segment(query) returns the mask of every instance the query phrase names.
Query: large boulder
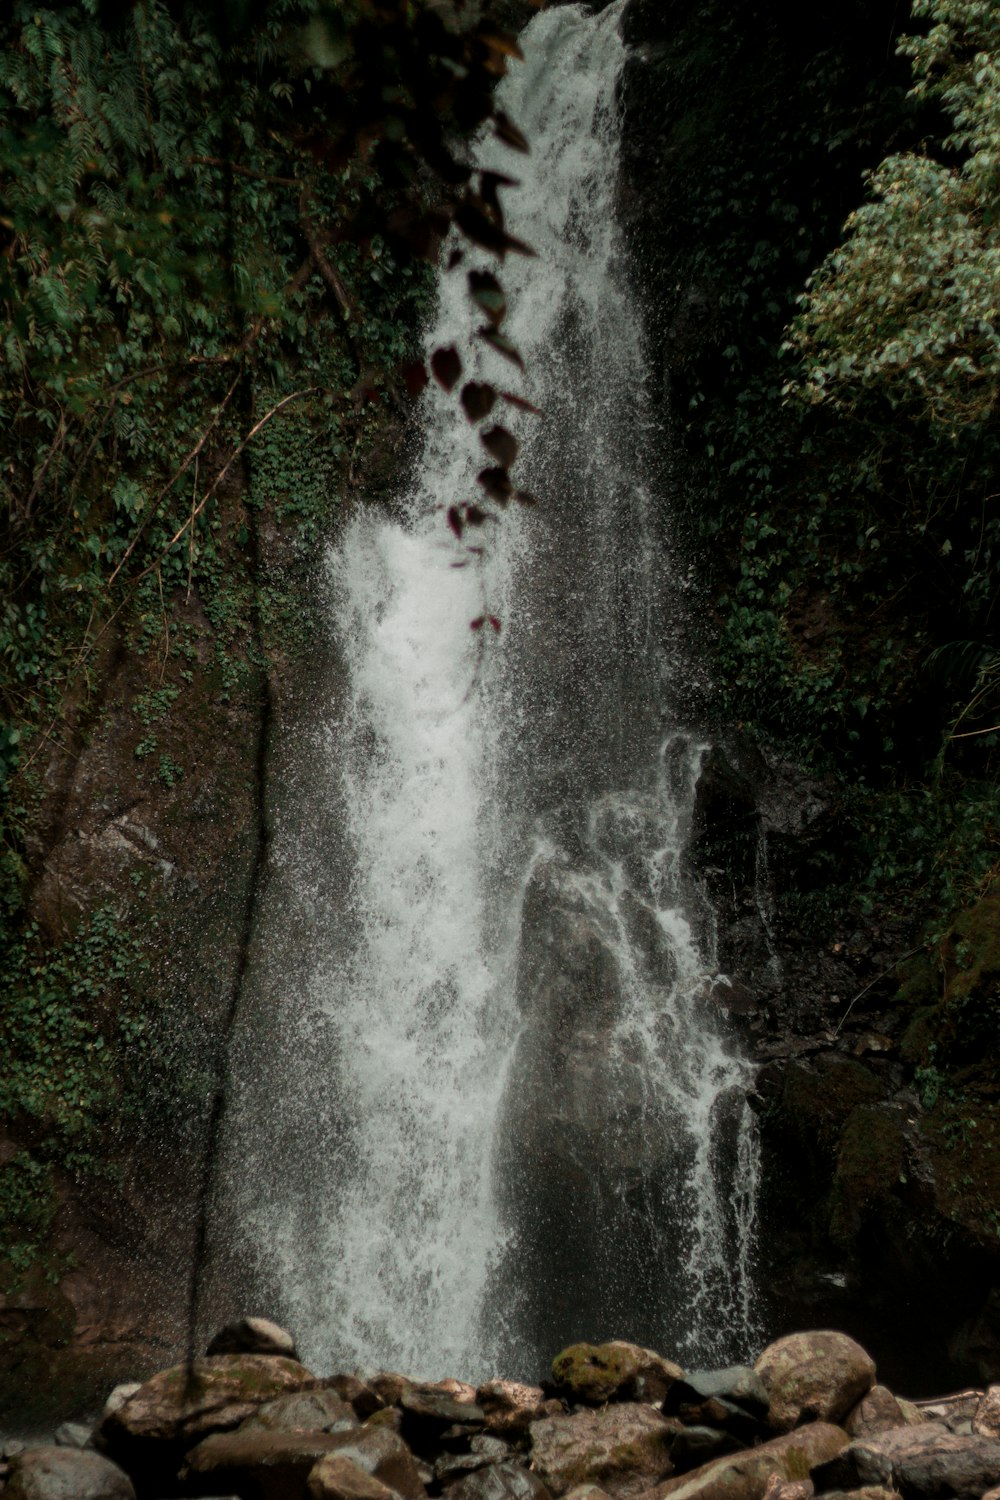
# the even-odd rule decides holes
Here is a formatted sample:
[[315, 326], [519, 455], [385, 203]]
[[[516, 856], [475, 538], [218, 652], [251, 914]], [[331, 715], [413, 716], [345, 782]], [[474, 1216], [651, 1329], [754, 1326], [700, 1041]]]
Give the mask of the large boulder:
[[978, 1500], [988, 1489], [1000, 1483], [1000, 1440], [982, 1435], [954, 1433], [935, 1421], [907, 1426], [855, 1441], [814, 1474], [817, 1490], [841, 1489], [854, 1490], [867, 1485], [879, 1485], [897, 1490], [906, 1500], [941, 1500], [954, 1496], [961, 1500]]
[[665, 1418], [651, 1406], [634, 1403], [618, 1403], [600, 1411], [587, 1411], [553, 1416], [531, 1424], [531, 1466], [556, 1497], [576, 1486], [588, 1483], [598, 1484], [611, 1495], [628, 1497], [639, 1493], [673, 1471], [669, 1454], [671, 1441], [680, 1424]]
[[685, 1408], [697, 1408], [707, 1401], [718, 1400], [739, 1407], [754, 1419], [763, 1419], [767, 1414], [770, 1402], [769, 1392], [757, 1372], [748, 1366], [737, 1365], [703, 1372], [689, 1372], [671, 1386], [662, 1406], [666, 1414], [682, 1413]]
[[652, 1351], [624, 1341], [612, 1341], [599, 1345], [580, 1343], [566, 1348], [554, 1359], [551, 1368], [552, 1380], [559, 1393], [571, 1401], [601, 1405], [613, 1400], [637, 1401], [655, 1403], [662, 1401], [672, 1384], [684, 1375], [679, 1366]]
[[117, 1461], [143, 1484], [146, 1478], [164, 1483], [177, 1473], [185, 1453], [209, 1433], [234, 1429], [264, 1403], [282, 1395], [307, 1390], [318, 1383], [312, 1373], [296, 1361], [273, 1355], [219, 1355], [195, 1360], [190, 1370], [184, 1363], [158, 1373], [114, 1409], [105, 1413], [95, 1434], [95, 1447]]
[[835, 1331], [823, 1330], [793, 1334], [775, 1341], [762, 1352], [754, 1367], [769, 1395], [768, 1425], [778, 1433], [788, 1432], [805, 1421], [839, 1422], [863, 1397], [875, 1383], [875, 1364], [864, 1349], [847, 1335]]
[[424, 1500], [425, 1490], [416, 1461], [408, 1446], [390, 1424], [380, 1420], [381, 1412], [377, 1414], [353, 1433], [331, 1434], [331, 1440], [339, 1454], [393, 1490], [405, 1500]]
[[119, 1467], [107, 1458], [92, 1451], [61, 1446], [42, 1446], [28, 1449], [12, 1459], [10, 1476], [3, 1492], [4, 1500], [135, 1500], [135, 1491], [129, 1478]]
[[770, 1480], [776, 1475], [780, 1480], [799, 1481], [806, 1479], [815, 1466], [833, 1458], [847, 1446], [849, 1440], [842, 1429], [824, 1422], [817, 1422], [743, 1452], [716, 1460], [682, 1476], [667, 1480], [651, 1490], [644, 1500], [706, 1500], [762, 1500]]

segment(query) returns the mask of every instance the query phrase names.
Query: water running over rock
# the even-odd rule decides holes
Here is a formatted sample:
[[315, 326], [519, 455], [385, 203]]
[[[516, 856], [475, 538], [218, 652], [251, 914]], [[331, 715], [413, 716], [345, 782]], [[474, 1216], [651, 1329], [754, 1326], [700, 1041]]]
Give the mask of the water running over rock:
[[[752, 1342], [751, 1266], [757, 1158], [744, 1097], [751, 1073], [724, 1037], [710, 994], [716, 982], [712, 914], [685, 866], [684, 851], [704, 742], [672, 724], [671, 691], [684, 659], [670, 642], [678, 588], [644, 467], [649, 419], [643, 396], [642, 329], [615, 224], [620, 0], [595, 18], [573, 5], [541, 12], [522, 39], [526, 59], [503, 84], [504, 105], [533, 142], [507, 206], [539, 260], [507, 263], [502, 272], [512, 309], [505, 328], [528, 362], [525, 393], [547, 412], [542, 425], [523, 419], [517, 479], [543, 498], [539, 510], [502, 518], [482, 566], [465, 567], [441, 520], [441, 507], [470, 496], [483, 455], [452, 401], [428, 392], [419, 475], [396, 517], [364, 511], [350, 521], [330, 559], [331, 616], [344, 679], [323, 724], [322, 767], [341, 826], [337, 867], [305, 891], [291, 836], [278, 837], [278, 901], [308, 909], [323, 933], [306, 975], [276, 1019], [266, 959], [240, 1047], [229, 1150], [230, 1204], [247, 1229], [257, 1282], [279, 1297], [283, 1318], [318, 1343], [305, 1352], [314, 1364], [402, 1367], [422, 1376], [484, 1378], [502, 1365], [533, 1375], [571, 1338], [631, 1337], [697, 1361], [736, 1357]], [[444, 275], [428, 348], [461, 337], [468, 319], [462, 273]], [[506, 625], [497, 640], [468, 629], [486, 604]], [[507, 385], [498, 356], [484, 349], [477, 373]], [[493, 142], [479, 159], [510, 172], [510, 156]], [[269, 1086], [253, 1081], [266, 1057]]]

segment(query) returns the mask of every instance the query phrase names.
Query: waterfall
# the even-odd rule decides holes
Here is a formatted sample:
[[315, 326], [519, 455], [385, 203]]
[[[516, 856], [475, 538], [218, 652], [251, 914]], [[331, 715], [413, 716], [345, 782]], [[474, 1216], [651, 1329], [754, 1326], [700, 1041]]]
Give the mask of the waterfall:
[[[344, 527], [327, 561], [334, 672], [309, 737], [312, 789], [287, 788], [255, 987], [237, 1048], [226, 1173], [229, 1217], [246, 1235], [240, 1254], [317, 1369], [390, 1367], [423, 1377], [539, 1374], [560, 1346], [576, 1338], [633, 1337], [693, 1363], [745, 1355], [753, 1336], [752, 1273], [757, 1148], [745, 1099], [751, 1076], [719, 1020], [712, 911], [684, 860], [705, 741], [678, 721], [676, 686], [690, 669], [677, 642], [682, 580], [671, 577], [668, 527], [646, 476], [652, 421], [644, 395], [643, 331], [615, 219], [621, 0], [594, 17], [577, 5], [541, 11], [521, 38], [525, 57], [502, 83], [502, 104], [532, 141], [505, 206], [538, 260], [509, 259], [501, 272], [511, 309], [505, 328], [527, 362], [522, 392], [545, 411], [544, 421], [511, 410], [523, 451], [515, 476], [541, 500], [487, 528], [485, 556], [472, 564], [442, 522], [441, 507], [472, 495], [483, 452], [453, 400], [430, 388], [423, 399], [417, 476], [395, 512], [360, 508]], [[457, 340], [470, 376], [508, 387], [511, 376], [494, 350], [465, 353], [465, 267], [442, 275], [428, 349]], [[331, 832], [322, 859], [306, 857], [308, 805]], [[479, 146], [479, 164], [511, 172], [510, 153], [492, 141]], [[487, 610], [504, 623], [499, 635], [469, 625]]]

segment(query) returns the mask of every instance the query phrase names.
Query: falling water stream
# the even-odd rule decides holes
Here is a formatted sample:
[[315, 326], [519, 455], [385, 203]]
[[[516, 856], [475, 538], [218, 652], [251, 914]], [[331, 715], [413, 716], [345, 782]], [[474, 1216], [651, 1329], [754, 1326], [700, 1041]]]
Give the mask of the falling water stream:
[[[390, 1367], [429, 1377], [537, 1374], [559, 1346], [577, 1338], [632, 1337], [694, 1362], [745, 1355], [753, 1336], [752, 1270], [757, 1150], [745, 1098], [751, 1075], [719, 1021], [713, 915], [684, 858], [706, 741], [674, 720], [684, 660], [664, 503], [646, 477], [651, 422], [644, 394], [643, 331], [615, 221], [621, 0], [594, 17], [577, 5], [540, 12], [521, 39], [525, 58], [502, 84], [504, 106], [533, 143], [506, 204], [516, 231], [539, 255], [504, 265], [509, 334], [527, 361], [522, 391], [547, 414], [510, 420], [524, 446], [515, 477], [543, 501], [489, 528], [487, 555], [471, 566], [443, 523], [440, 507], [471, 496], [483, 451], [442, 392], [427, 391], [414, 482], [394, 513], [361, 507], [344, 527], [327, 563], [335, 669], [310, 731], [312, 790], [338, 828], [326, 863], [302, 863], [303, 817], [279, 819], [266, 942], [237, 1046], [226, 1172], [226, 1218], [246, 1236], [241, 1254], [317, 1368]], [[469, 322], [463, 271], [443, 273], [428, 348], [462, 339]], [[510, 368], [488, 348], [467, 357], [467, 375], [510, 385]], [[511, 173], [510, 151], [489, 141], [478, 162]], [[502, 633], [469, 630], [484, 608], [504, 621]], [[309, 935], [290, 970], [274, 973], [302, 930]]]

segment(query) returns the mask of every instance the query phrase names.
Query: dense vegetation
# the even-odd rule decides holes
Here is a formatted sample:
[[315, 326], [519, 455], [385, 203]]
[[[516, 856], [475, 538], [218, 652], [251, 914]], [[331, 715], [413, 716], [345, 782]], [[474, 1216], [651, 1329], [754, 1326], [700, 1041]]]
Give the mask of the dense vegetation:
[[[111, 821], [130, 805], [162, 805], [159, 824], [127, 835], [158, 847], [163, 822], [207, 826], [192, 804], [213, 795], [211, 822], [236, 826], [241, 849], [202, 854], [203, 867], [230, 860], [228, 925], [248, 940], [265, 833], [265, 765], [273, 680], [312, 645], [311, 582], [317, 543], [356, 484], [378, 426], [391, 426], [428, 373], [413, 362], [428, 263], [450, 226], [499, 252], [521, 248], [505, 233], [500, 174], [469, 171], [462, 141], [487, 122], [516, 151], [525, 143], [493, 102], [493, 86], [517, 45], [499, 26], [452, 6], [276, 0], [243, 5], [138, 0], [124, 7], [88, 0], [40, 7], [17, 0], [0, 24], [0, 793], [0, 957], [5, 979], [0, 1133], [10, 1138], [0, 1189], [0, 1248], [17, 1272], [31, 1261], [52, 1223], [54, 1173], [106, 1171], [115, 1129], [172, 1113], [176, 1132], [210, 1092], [219, 1007], [168, 1014], [162, 956], [171, 940], [150, 865], [135, 861], [125, 884], [96, 871], [91, 889], [47, 899], [39, 883], [65, 828], [81, 754], [103, 752]], [[481, 336], [504, 348], [502, 288], [484, 277], [470, 287]], [[205, 742], [240, 732], [229, 803], [204, 771]], [[510, 439], [496, 423], [482, 435], [501, 502], [509, 491]], [[457, 352], [444, 350], [433, 371], [450, 389], [461, 367]], [[220, 971], [203, 982], [235, 1003], [239, 985]], [[125, 766], [99, 747], [126, 735]], [[173, 925], [191, 922], [191, 899]]]
[[[678, 8], [675, 41], [661, 68], [671, 98], [669, 172], [653, 234], [640, 228], [639, 246], [666, 285], [657, 330], [668, 368], [692, 527], [714, 578], [714, 617], [722, 642], [723, 722], [742, 722], [799, 762], [838, 779], [842, 835], [804, 875], [795, 899], [808, 931], [822, 932], [858, 891], [941, 925], [992, 880], [998, 849], [995, 710], [997, 549], [996, 305], [997, 17], [989, 4], [918, 3], [897, 53], [885, 40], [908, 19], [887, 6], [858, 0], [851, 6], [816, 6], [793, 36], [776, 20], [751, 24], [750, 7]], [[639, 97], [630, 106], [640, 123], [647, 104]]]

